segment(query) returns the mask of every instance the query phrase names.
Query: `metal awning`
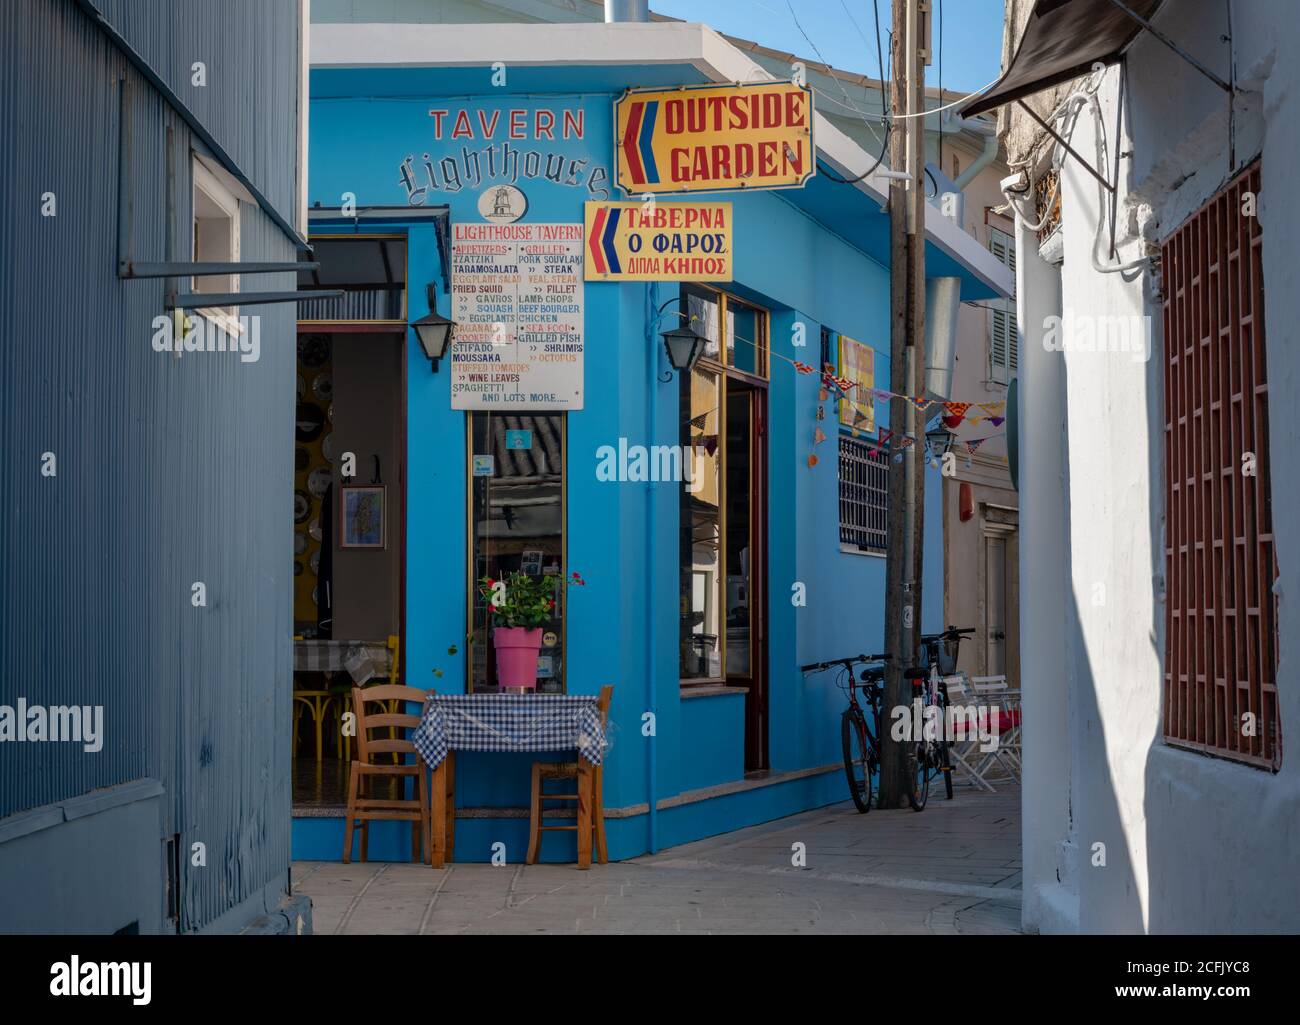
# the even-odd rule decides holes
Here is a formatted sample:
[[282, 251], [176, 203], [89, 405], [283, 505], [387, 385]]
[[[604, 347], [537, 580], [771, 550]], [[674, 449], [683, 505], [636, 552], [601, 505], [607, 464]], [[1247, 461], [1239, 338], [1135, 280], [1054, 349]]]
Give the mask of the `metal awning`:
[[1164, 0], [1041, 0], [1037, 0], [1006, 72], [991, 89], [962, 109], [962, 116], [970, 117], [1086, 74], [1097, 61], [1107, 65], [1117, 63]]

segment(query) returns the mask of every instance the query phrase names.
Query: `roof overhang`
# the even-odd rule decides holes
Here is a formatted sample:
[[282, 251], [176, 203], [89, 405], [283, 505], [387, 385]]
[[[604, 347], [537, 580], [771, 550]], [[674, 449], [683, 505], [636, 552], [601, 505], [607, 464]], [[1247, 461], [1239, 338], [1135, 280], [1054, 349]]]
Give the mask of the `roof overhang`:
[[[1112, 0], [1037, 0], [1006, 71], [992, 88], [961, 110], [967, 118], [1087, 74], [1096, 62], [1107, 65], [1117, 62], [1143, 29], [1143, 25]], [[1123, 5], [1144, 20], [1149, 20], [1164, 0], [1123, 0]]]
[[[363, 73], [365, 85], [377, 95], [471, 95], [484, 92], [482, 71], [501, 61], [509, 71], [510, 92], [621, 92], [625, 87], [736, 82], [749, 83], [773, 80], [773, 75], [714, 30], [699, 23], [653, 22], [643, 23], [519, 24], [467, 25], [441, 24], [312, 24], [311, 31], [312, 96], [356, 95], [357, 80], [330, 82], [330, 71], [349, 69]], [[802, 189], [781, 190], [781, 195], [884, 266], [890, 263], [886, 207], [889, 185], [883, 165], [861, 181], [842, 186], [819, 174]], [[930, 206], [926, 223], [927, 275], [963, 277], [962, 299], [982, 299], [1012, 295], [1014, 275], [974, 238]], [[819, 113], [814, 130], [820, 160], [841, 177], [856, 178], [876, 160]], [[420, 70], [399, 83], [391, 73], [403, 69]]]

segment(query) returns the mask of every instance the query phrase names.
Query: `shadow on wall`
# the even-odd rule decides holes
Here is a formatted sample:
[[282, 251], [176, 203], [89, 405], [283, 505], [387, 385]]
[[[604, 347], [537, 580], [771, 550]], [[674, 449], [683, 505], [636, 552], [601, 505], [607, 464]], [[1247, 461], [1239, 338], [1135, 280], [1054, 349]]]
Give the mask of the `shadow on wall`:
[[[1073, 472], [1068, 429], [1064, 432], [1065, 548], [1071, 561], [1065, 595], [1065, 683], [1071, 696], [1067, 706], [1071, 747], [1064, 757], [1070, 759], [1070, 810], [1076, 854], [1079, 933], [1144, 933], [1144, 914], [1133, 862], [1133, 852], [1121, 811], [1123, 783], [1112, 775], [1106, 723], [1102, 719], [1096, 675], [1080, 613], [1080, 597], [1076, 589], [1075, 553], [1096, 539], [1080, 539], [1076, 548], [1074, 521], [1076, 499], [1086, 501], [1072, 482], [1089, 480], [1087, 471]], [[1070, 360], [1061, 352], [1064, 362], [1062, 395], [1070, 396]], [[1074, 410], [1076, 424], [1088, 411]]]

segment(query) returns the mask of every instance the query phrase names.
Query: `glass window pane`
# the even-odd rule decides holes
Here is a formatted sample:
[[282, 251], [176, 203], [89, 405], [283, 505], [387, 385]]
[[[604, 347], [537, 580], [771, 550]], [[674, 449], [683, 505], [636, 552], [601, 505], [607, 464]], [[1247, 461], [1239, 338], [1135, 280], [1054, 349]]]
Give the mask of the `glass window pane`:
[[722, 678], [722, 633], [725, 621], [722, 607], [721, 496], [721, 374], [698, 366], [689, 374], [680, 375], [680, 438], [685, 468], [689, 457], [690, 477], [683, 481], [681, 493], [679, 559], [680, 675], [683, 682]]
[[[720, 360], [720, 327], [719, 316], [720, 306], [718, 294], [695, 286], [682, 286], [682, 305], [689, 320], [683, 322], [683, 326], [688, 323], [696, 332], [707, 339], [703, 355], [714, 360]], [[666, 326], [675, 326], [666, 321]]]
[[727, 363], [735, 368], [757, 376], [764, 373], [765, 365], [763, 354], [765, 327], [760, 311], [731, 299], [727, 301]]
[[726, 529], [726, 634], [725, 657], [727, 676], [749, 676], [751, 624], [750, 606], [752, 449], [752, 387], [733, 380], [729, 383], [726, 407], [725, 473]]
[[564, 506], [565, 466], [564, 415], [512, 415], [478, 412], [470, 414], [471, 435], [472, 545], [470, 592], [472, 604], [473, 644], [470, 675], [471, 692], [497, 692], [496, 664], [485, 602], [478, 592], [477, 581], [486, 575], [495, 579], [516, 571], [552, 578], [555, 584], [555, 614], [543, 627], [543, 646], [539, 654], [538, 692], [563, 693], [565, 689], [563, 650], [566, 589], [564, 585]]

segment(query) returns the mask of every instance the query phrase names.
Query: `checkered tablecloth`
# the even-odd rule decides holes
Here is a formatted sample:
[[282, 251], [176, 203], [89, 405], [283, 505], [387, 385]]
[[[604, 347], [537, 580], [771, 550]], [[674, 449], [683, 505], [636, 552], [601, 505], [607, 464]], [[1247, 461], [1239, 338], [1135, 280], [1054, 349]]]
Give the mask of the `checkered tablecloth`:
[[436, 768], [450, 751], [533, 752], [576, 750], [588, 762], [597, 765], [601, 763], [607, 742], [595, 696], [540, 694], [471, 694], [467, 695], [436, 695], [427, 703], [420, 724], [411, 736], [416, 748], [430, 768]]
[[356, 684], [361, 685], [376, 677], [387, 677], [389, 673], [389, 653], [386, 643], [342, 640], [313, 639], [294, 642], [294, 672], [337, 672], [346, 670]]

